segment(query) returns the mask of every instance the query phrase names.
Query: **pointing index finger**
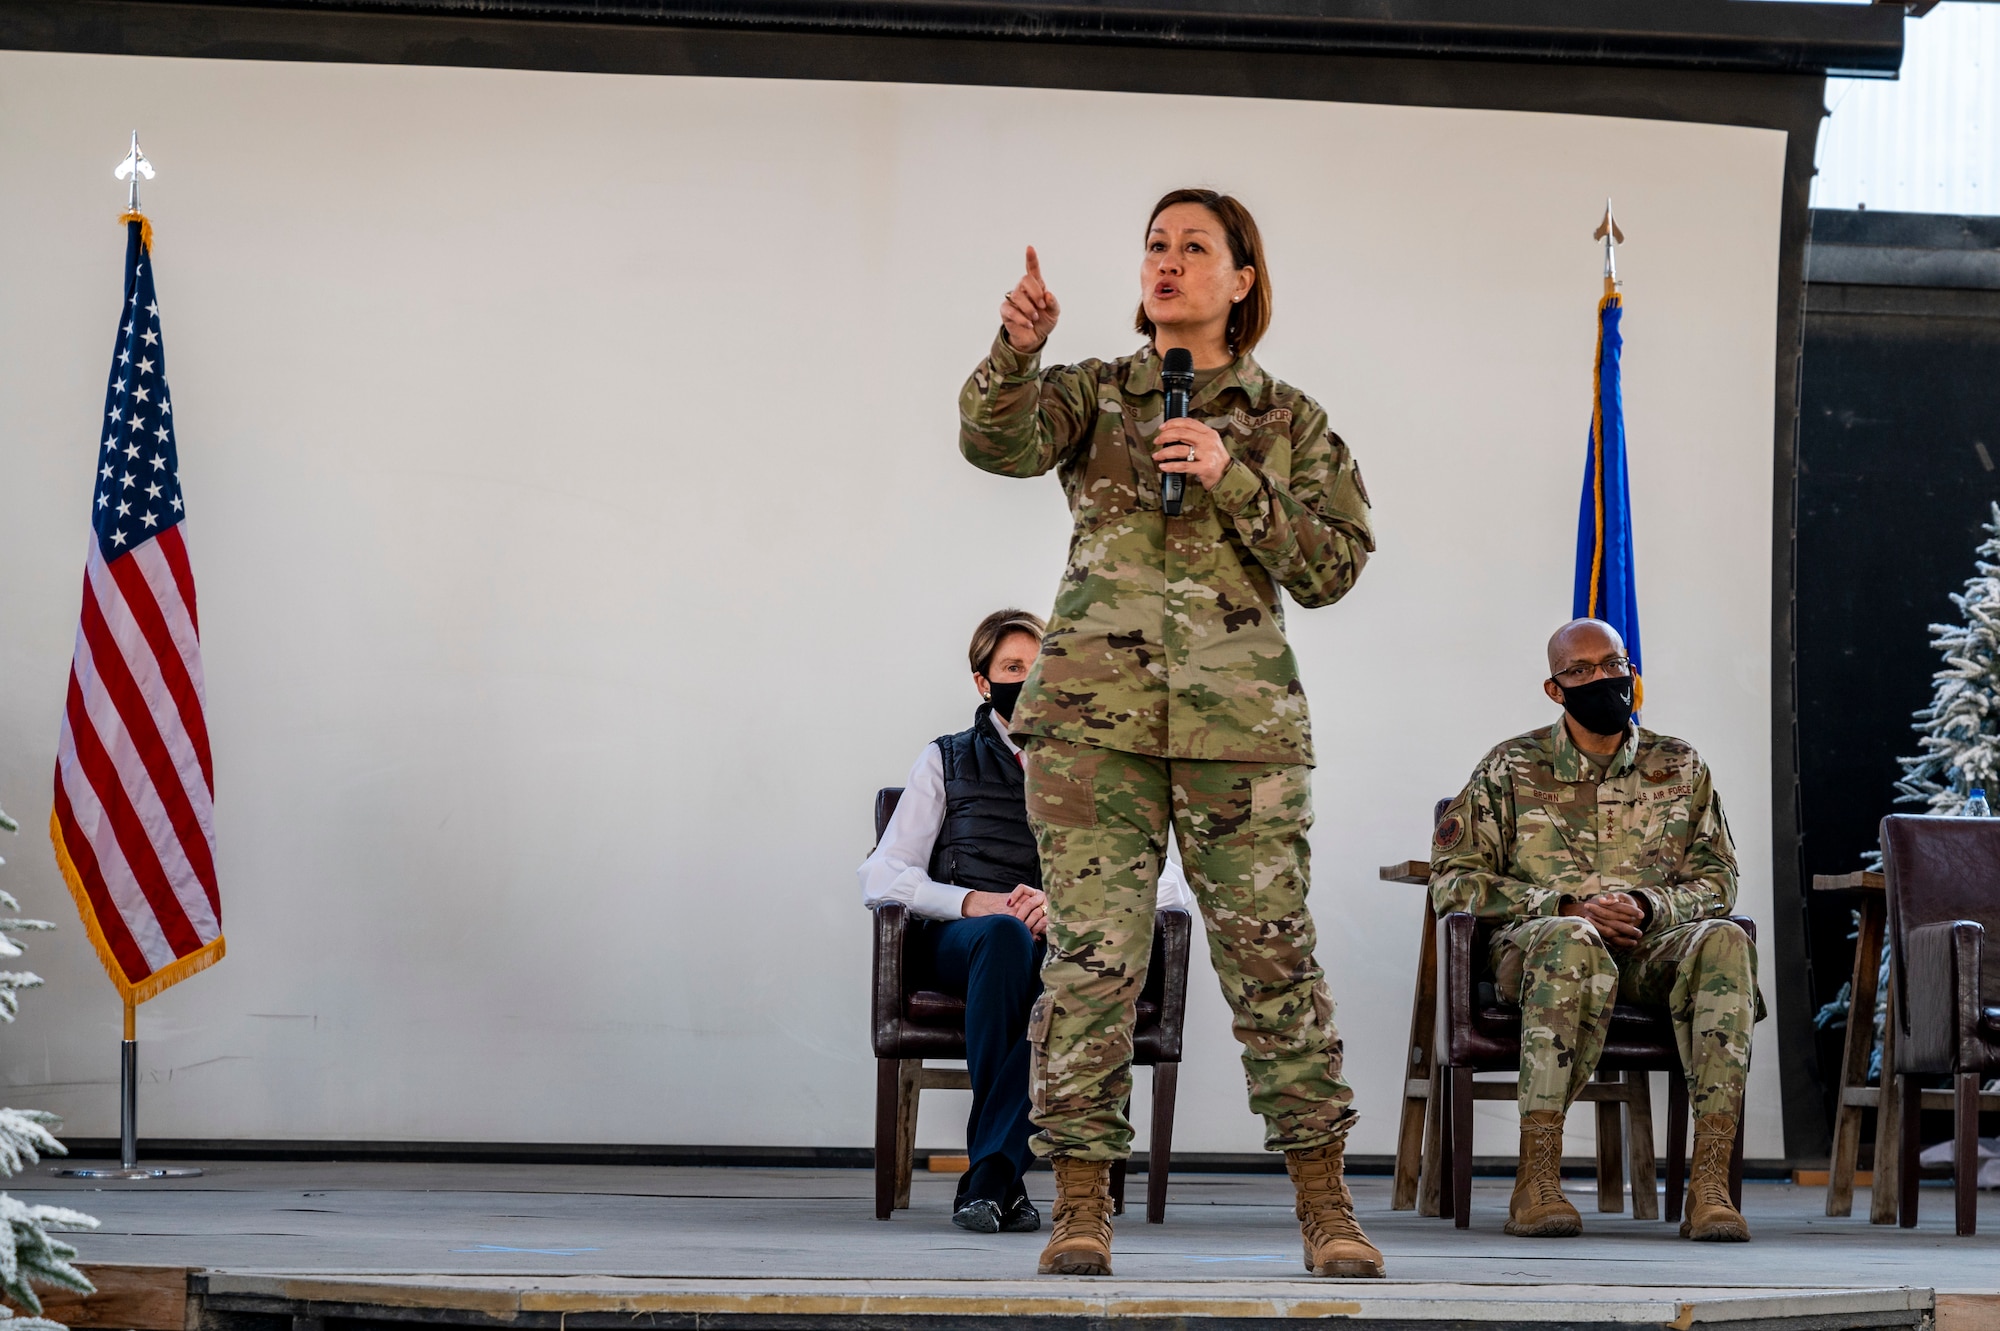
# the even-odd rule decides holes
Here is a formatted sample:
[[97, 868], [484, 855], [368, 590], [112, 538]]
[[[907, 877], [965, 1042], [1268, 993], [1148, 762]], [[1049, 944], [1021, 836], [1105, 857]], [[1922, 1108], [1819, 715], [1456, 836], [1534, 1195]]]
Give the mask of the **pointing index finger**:
[[1042, 280], [1037, 252], [1033, 246], [1027, 246], [1025, 260], [1027, 275], [1039, 284]]

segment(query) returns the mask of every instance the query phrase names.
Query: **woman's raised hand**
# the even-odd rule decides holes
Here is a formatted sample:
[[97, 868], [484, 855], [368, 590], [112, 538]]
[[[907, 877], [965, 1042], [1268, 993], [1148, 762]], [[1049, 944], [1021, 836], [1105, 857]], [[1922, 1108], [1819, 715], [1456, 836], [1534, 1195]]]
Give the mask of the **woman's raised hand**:
[[1031, 245], [1026, 251], [1024, 276], [1006, 296], [1001, 307], [1001, 317], [1006, 338], [1015, 351], [1031, 353], [1039, 350], [1055, 327], [1060, 315], [1059, 303], [1043, 281], [1036, 252]]

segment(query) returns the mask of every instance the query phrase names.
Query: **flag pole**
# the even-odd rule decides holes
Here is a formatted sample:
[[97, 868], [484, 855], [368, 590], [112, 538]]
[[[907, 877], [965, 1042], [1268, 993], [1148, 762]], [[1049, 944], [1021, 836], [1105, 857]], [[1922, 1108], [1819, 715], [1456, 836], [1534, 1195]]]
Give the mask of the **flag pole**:
[[55, 1176], [81, 1179], [126, 1180], [176, 1179], [201, 1177], [204, 1171], [196, 1167], [169, 1167], [141, 1166], [138, 1161], [137, 1128], [138, 1046], [136, 1035], [137, 1000], [128, 990], [123, 995], [123, 1023], [120, 1053], [120, 1164], [116, 1167], [84, 1166], [59, 1167], [51, 1171]]
[[[202, 1177], [202, 1169], [190, 1167], [141, 1167], [137, 1161], [137, 1120], [138, 1047], [136, 1028], [137, 998], [130, 988], [121, 984], [123, 1012], [120, 1058], [120, 1162], [118, 1167], [62, 1167], [51, 1171], [55, 1176], [88, 1179], [142, 1180]], [[133, 131], [128, 155], [115, 170], [114, 179], [129, 179], [127, 216], [139, 214], [139, 180], [154, 178], [156, 171], [140, 149], [137, 130]]]
[[129, 1171], [138, 1169], [136, 1112], [137, 1072], [136, 1003], [132, 995], [128, 993], [124, 996], [123, 1013], [123, 1037], [121, 1045], [120, 1144], [121, 1169]]

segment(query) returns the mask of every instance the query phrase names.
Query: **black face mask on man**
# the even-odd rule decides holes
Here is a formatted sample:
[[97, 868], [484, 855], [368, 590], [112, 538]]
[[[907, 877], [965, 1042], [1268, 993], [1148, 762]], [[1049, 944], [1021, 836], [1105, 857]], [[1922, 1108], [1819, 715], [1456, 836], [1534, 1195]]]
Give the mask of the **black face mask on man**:
[[1024, 681], [1003, 682], [999, 681], [989, 681], [989, 699], [994, 709], [1005, 719], [1011, 721], [1015, 705], [1023, 687]]
[[1596, 735], [1609, 736], [1622, 734], [1631, 719], [1634, 701], [1634, 678], [1627, 675], [1620, 677], [1601, 677], [1584, 684], [1572, 687], [1557, 682], [1566, 712], [1585, 729]]

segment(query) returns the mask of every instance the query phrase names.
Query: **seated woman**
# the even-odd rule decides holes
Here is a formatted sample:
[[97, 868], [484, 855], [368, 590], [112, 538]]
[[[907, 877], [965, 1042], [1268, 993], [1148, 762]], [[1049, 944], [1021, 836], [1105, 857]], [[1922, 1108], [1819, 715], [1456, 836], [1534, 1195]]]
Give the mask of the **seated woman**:
[[[910, 770], [903, 795], [876, 848], [858, 870], [865, 904], [871, 909], [886, 901], [902, 902], [911, 912], [908, 960], [925, 985], [962, 997], [966, 1004], [967, 1061], [973, 1097], [967, 1128], [969, 1168], [959, 1181], [952, 1223], [973, 1232], [1034, 1232], [1041, 1222], [1021, 1180], [1030, 1162], [1029, 1048], [1025, 1036], [1031, 1007], [1038, 996], [1046, 919], [1036, 844], [1027, 820], [1021, 752], [1009, 736], [1008, 723], [1023, 682], [1040, 652], [1044, 621], [1020, 609], [1004, 609], [987, 616], [976, 628], [968, 653], [974, 683], [983, 698], [969, 729], [931, 742]], [[1192, 897], [1177, 865], [1169, 864], [1159, 878], [1159, 906], [1192, 911]]]

